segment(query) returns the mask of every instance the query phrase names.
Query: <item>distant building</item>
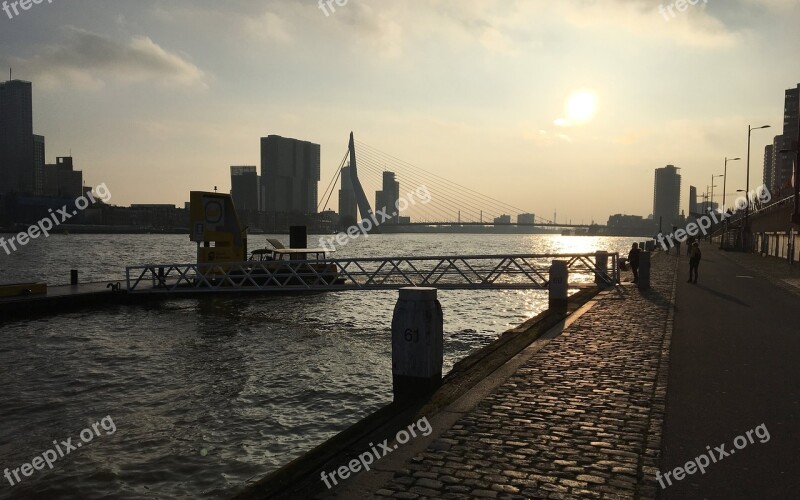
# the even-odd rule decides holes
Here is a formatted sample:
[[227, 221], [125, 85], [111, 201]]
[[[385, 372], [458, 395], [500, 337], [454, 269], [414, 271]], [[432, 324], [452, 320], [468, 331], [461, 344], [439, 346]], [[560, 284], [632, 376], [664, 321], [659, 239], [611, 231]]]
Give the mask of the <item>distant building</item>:
[[654, 195], [654, 210], [653, 208], [654, 219], [657, 225], [661, 222], [661, 231], [666, 232], [671, 231], [672, 226], [680, 224], [680, 205], [681, 177], [678, 171], [680, 170], [673, 165], [669, 165], [655, 170]]
[[697, 201], [697, 188], [694, 186], [690, 186], [689, 203], [689, 215], [691, 216], [699, 213]]
[[261, 139], [261, 161], [262, 209], [267, 212], [315, 214], [317, 210], [318, 196], [318, 183], [320, 179], [320, 145], [309, 142], [271, 135]]
[[535, 215], [533, 214], [524, 213], [522, 214], [518, 214], [517, 219], [517, 223], [520, 224], [534, 224], [535, 222]]
[[78, 171], [74, 170], [73, 161], [73, 157], [57, 157], [55, 164], [48, 164], [44, 166], [43, 187], [43, 194], [47, 196], [69, 198], [77, 198], [83, 195], [83, 184], [82, 171]]
[[34, 179], [33, 194], [39, 196], [44, 195], [45, 167], [46, 158], [45, 153], [45, 137], [40, 135], [33, 135], [34, 149], [34, 157], [33, 161]]
[[382, 190], [376, 192], [376, 211], [380, 210], [393, 217], [389, 220], [386, 220], [382, 223], [397, 223], [399, 220], [399, 210], [397, 207], [400, 196], [399, 194], [400, 190], [399, 182], [396, 179], [395, 173], [384, 170], [382, 180]]
[[775, 165], [775, 187], [781, 190], [779, 194], [784, 195], [791, 194], [792, 180], [794, 172], [794, 162], [796, 158], [794, 151], [781, 153], [782, 150], [793, 150], [797, 148], [798, 133], [800, 114], [800, 83], [796, 88], [788, 89], [785, 93], [783, 129], [780, 144], [774, 143]]
[[626, 236], [652, 236], [657, 227], [655, 227], [652, 219], [636, 215], [616, 214], [609, 217], [607, 224], [607, 231], [609, 235]]
[[494, 219], [494, 224], [510, 224], [511, 222], [511, 216], [509, 215], [504, 214]]
[[772, 190], [775, 184], [775, 173], [774, 150], [774, 143], [766, 146], [765, 145], [764, 162], [762, 182], [768, 189]]
[[357, 210], [357, 203], [351, 177], [351, 169], [348, 165], [341, 169], [341, 181], [339, 193], [339, 213], [340, 221], [343, 226], [349, 227], [356, 224], [358, 215]]
[[32, 83], [18, 80], [12, 80], [0, 83], [0, 195], [12, 192], [30, 194], [34, 193], [34, 141], [32, 111]]
[[256, 166], [231, 166], [231, 195], [235, 208], [239, 210], [259, 211], [260, 207], [260, 178], [258, 174]]

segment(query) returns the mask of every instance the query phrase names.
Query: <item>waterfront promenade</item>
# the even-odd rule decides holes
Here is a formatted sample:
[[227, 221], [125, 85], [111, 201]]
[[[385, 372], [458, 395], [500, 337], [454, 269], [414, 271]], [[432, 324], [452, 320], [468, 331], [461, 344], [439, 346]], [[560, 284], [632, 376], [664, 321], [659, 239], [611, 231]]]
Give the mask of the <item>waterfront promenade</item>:
[[[332, 498], [645, 498], [686, 499], [793, 498], [800, 485], [800, 458], [800, 367], [795, 358], [800, 349], [800, 270], [774, 259], [722, 251], [704, 243], [699, 284], [688, 284], [688, 258], [660, 253], [653, 257], [652, 290], [643, 293], [627, 284], [623, 300], [612, 291], [602, 293], [578, 312], [563, 328], [532, 344], [478, 389], [431, 418], [433, 435], [411, 441], [325, 497]], [[704, 474], [685, 465], [705, 453], [715, 453]], [[673, 474], [678, 466], [695, 473]], [[743, 441], [748, 430], [752, 439], [738, 450]], [[751, 432], [760, 425], [769, 435]], [[719, 446], [723, 444], [726, 456], [720, 460]]]
[[[664, 453], [662, 472], [683, 465], [707, 450], [725, 444], [725, 458], [708, 466], [705, 474], [692, 474], [664, 489], [664, 499], [796, 498], [800, 487], [800, 362], [800, 265], [790, 266], [784, 261], [747, 254], [723, 252], [708, 244], [704, 244], [698, 284], [688, 284], [688, 258], [681, 256], [680, 263], [669, 381]], [[769, 439], [762, 443], [757, 437], [741, 449], [735, 449], [734, 439], [761, 424], [769, 431]]]
[[485, 394], [468, 394], [430, 419], [434, 433], [426, 440], [417, 438], [377, 464], [371, 472], [361, 474], [328, 495], [340, 498], [654, 498], [657, 494], [656, 472], [662, 444], [661, 434], [666, 398], [667, 367], [677, 262], [673, 256], [659, 255], [653, 258], [652, 290], [643, 293], [627, 284], [622, 298], [614, 291], [603, 292], [574, 316], [561, 334], [538, 340], [509, 363], [508, 379], [496, 381], [498, 387], [484, 390]]

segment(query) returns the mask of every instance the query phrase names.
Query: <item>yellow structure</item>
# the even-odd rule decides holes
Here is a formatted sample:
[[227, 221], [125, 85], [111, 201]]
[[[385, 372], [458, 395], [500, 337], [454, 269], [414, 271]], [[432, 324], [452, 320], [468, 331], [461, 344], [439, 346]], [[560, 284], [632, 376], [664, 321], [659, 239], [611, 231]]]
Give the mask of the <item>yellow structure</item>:
[[243, 262], [247, 260], [247, 228], [240, 225], [230, 194], [193, 191], [190, 194], [190, 239], [198, 244], [197, 257], [198, 264]]

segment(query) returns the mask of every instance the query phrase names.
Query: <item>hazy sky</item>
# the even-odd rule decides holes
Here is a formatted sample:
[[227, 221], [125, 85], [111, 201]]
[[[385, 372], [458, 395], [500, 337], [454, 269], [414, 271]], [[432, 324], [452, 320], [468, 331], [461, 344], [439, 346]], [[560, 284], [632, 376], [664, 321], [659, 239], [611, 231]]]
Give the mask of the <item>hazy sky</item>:
[[[230, 189], [229, 165], [259, 165], [259, 138], [273, 133], [322, 144], [322, 193], [345, 152], [350, 131], [367, 144], [474, 189], [549, 218], [557, 207], [560, 219], [605, 221], [610, 213], [651, 213], [654, 169], [671, 163], [683, 169], [683, 209], [687, 208], [690, 183], [704, 191], [712, 174], [722, 174], [723, 157], [746, 156], [747, 125], [772, 124], [773, 129], [754, 132], [750, 184], [761, 182], [764, 146], [782, 129], [783, 91], [800, 83], [800, 3], [795, 0], [703, 0], [672, 17], [659, 12], [660, 0], [579, 0], [350, 0], [326, 16], [316, 1], [174, 0], [46, 0], [11, 18], [0, 10], [0, 64], [14, 67], [14, 77], [34, 81], [34, 130], [47, 138], [47, 161], [71, 151], [89, 186], [105, 182], [118, 203], [184, 203], [190, 190]], [[744, 187], [745, 161], [729, 163], [728, 193]]]

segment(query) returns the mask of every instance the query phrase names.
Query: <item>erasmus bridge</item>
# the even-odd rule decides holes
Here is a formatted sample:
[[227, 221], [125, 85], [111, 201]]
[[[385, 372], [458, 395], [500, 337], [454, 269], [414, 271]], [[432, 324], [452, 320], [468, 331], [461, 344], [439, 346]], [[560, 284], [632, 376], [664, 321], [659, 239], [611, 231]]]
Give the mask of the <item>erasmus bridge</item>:
[[[500, 226], [552, 229], [563, 228], [589, 228], [598, 226], [586, 224], [559, 223], [486, 195], [395, 157], [369, 145], [356, 140], [351, 132], [347, 151], [321, 199], [320, 212], [328, 209], [338, 186], [339, 212], [343, 220], [349, 217], [352, 223], [376, 219], [382, 232], [401, 231], [424, 227], [443, 229], [474, 226], [490, 228]], [[370, 200], [369, 194], [373, 194], [375, 203]]]

